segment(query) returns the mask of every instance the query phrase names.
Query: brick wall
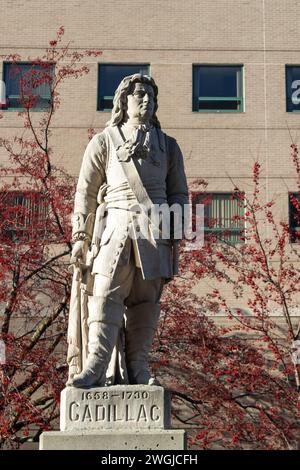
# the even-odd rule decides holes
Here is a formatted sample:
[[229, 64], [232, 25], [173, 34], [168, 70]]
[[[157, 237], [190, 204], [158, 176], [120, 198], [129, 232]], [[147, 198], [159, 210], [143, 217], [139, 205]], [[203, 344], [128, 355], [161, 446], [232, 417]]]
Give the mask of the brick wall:
[[[230, 191], [232, 186], [227, 175], [233, 177], [247, 193], [251, 192], [251, 169], [255, 159], [259, 158], [267, 178], [262, 195], [263, 200], [275, 197], [279, 202], [278, 217], [288, 219], [287, 192], [297, 190], [293, 169], [289, 155], [290, 136], [287, 127], [296, 140], [299, 135], [299, 114], [285, 113], [285, 64], [299, 64], [300, 31], [295, 20], [300, 15], [300, 3], [296, 0], [214, 0], [115, 0], [91, 0], [39, 1], [35, 0], [17, 1], [7, 0], [1, 13], [0, 54], [19, 53], [24, 60], [41, 54], [60, 25], [64, 25], [66, 30], [65, 40], [71, 40], [74, 48], [98, 48], [104, 52], [100, 59], [89, 59], [90, 74], [82, 79], [70, 81], [62, 90], [62, 105], [53, 122], [53, 145], [56, 160], [73, 174], [78, 175], [82, 156], [87, 140], [87, 129], [91, 126], [101, 131], [110, 114], [96, 111], [97, 77], [97, 62], [151, 63], [151, 73], [159, 86], [159, 108], [158, 115], [164, 130], [177, 139], [184, 153], [188, 178], [203, 177], [208, 179], [210, 191]], [[245, 113], [192, 113], [192, 63], [231, 64], [244, 64]], [[1, 135], [15, 135], [21, 125], [15, 112], [7, 111], [0, 123]], [[5, 155], [0, 148], [1, 163], [5, 165]]]

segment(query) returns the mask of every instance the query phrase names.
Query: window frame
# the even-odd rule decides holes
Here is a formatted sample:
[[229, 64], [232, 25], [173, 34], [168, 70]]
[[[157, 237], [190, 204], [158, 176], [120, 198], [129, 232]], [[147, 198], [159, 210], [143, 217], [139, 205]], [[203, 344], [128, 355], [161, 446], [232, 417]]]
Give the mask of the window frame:
[[[192, 111], [196, 113], [245, 113], [245, 105], [244, 92], [245, 88], [244, 79], [244, 64], [232, 64], [224, 63], [226, 64], [214, 63], [199, 63], [195, 64], [192, 64]], [[236, 67], [240, 67], [240, 72], [241, 76], [240, 81], [240, 96], [232, 97], [215, 97], [217, 96], [207, 97], [209, 96], [203, 97], [197, 96], [194, 92], [195, 88], [195, 70], [200, 67]], [[234, 101], [240, 102], [240, 109], [199, 109], [199, 104], [197, 110], [196, 101], [198, 104], [201, 99], [204, 101]]]
[[[299, 203], [300, 205], [300, 192], [294, 191], [289, 191], [288, 194], [288, 215], [289, 235], [289, 240], [290, 244], [296, 245], [300, 245], [300, 212], [299, 215], [299, 225], [295, 226], [292, 225], [292, 204], [290, 198], [290, 196], [298, 196]], [[299, 242], [295, 241], [293, 241], [293, 237], [295, 237], [295, 233], [299, 228]]]
[[[285, 64], [285, 82], [286, 100], [286, 110], [284, 110], [288, 113], [300, 113], [300, 103], [299, 105], [299, 109], [292, 110], [288, 110], [288, 104], [289, 100], [288, 93], [288, 82], [287, 78], [288, 74], [288, 68], [294, 67], [298, 67], [299, 69], [299, 81], [300, 79], [300, 64]], [[293, 193], [288, 193], [291, 194]]]
[[[210, 240], [207, 240], [207, 235], [212, 235], [224, 232], [230, 232], [230, 236], [235, 234], [237, 238], [238, 237], [246, 237], [246, 224], [244, 220], [243, 228], [231, 227], [208, 227], [205, 223], [206, 222], [205, 207], [206, 205], [204, 204], [204, 242], [206, 243]], [[216, 196], [228, 196], [228, 201], [230, 196], [235, 196], [235, 192], [223, 191], [203, 191], [205, 192], [197, 191], [191, 191], [191, 199], [193, 210], [193, 216], [194, 214], [194, 202], [193, 198], [197, 197], [197, 195], [203, 195], [203, 197]], [[217, 238], [216, 243], [225, 243], [230, 245], [245, 244], [246, 240], [235, 240]], [[245, 206], [241, 210], [241, 217], [245, 212]]]
[[[8, 90], [9, 88], [8, 83], [10, 79], [9, 76], [9, 66], [14, 64], [22, 66], [23, 65], [34, 65], [38, 66], [40, 64], [35, 64], [34, 61], [18, 61], [14, 62], [4, 61], [2, 67], [2, 75], [6, 88], [6, 99], [8, 104], [10, 98], [16, 99], [20, 98], [20, 95], [8, 95]], [[50, 105], [51, 95], [51, 89], [49, 84], [50, 91], [50, 95], [39, 95], [42, 100], [49, 101], [47, 105], [43, 107], [39, 106], [35, 106], [29, 107], [30, 111], [39, 112], [45, 111], [45, 110], [49, 109]], [[23, 111], [27, 109], [20, 105], [19, 107], [6, 105], [2, 110], [9, 111]], [[53, 75], [54, 74], [55, 64], [54, 62], [43, 62], [52, 66]], [[5, 72], [7, 67], [7, 73]]]
[[[46, 197], [40, 191], [15, 189], [15, 190], [0, 191], [0, 199], [2, 194], [4, 199], [8, 198], [6, 207], [12, 209], [20, 206], [29, 212], [21, 216], [21, 220], [18, 221], [18, 214], [16, 213], [11, 220], [8, 218], [8, 225], [1, 230], [0, 239], [2, 243], [9, 241], [18, 244], [22, 243], [24, 244], [29, 243], [37, 237], [48, 236], [46, 224], [49, 217], [50, 205]], [[22, 203], [17, 202], [17, 198], [23, 198]], [[35, 207], [32, 206], [35, 204], [34, 198], [37, 198]], [[5, 210], [5, 202], [1, 202]], [[0, 211], [0, 220], [2, 219], [2, 215]], [[34, 213], [30, 212], [34, 208]], [[25, 202], [29, 200], [29, 204]], [[24, 223], [21, 225], [21, 221]]]
[[100, 104], [101, 100], [105, 99], [109, 99], [113, 100], [114, 96], [110, 96], [106, 95], [101, 96], [100, 89], [100, 76], [101, 78], [100, 70], [101, 66], [138, 66], [142, 67], [143, 66], [148, 68], [149, 76], [151, 76], [151, 64], [149, 63], [127, 62], [122, 63], [118, 62], [100, 62], [99, 64], [98, 62], [97, 77], [97, 90], [96, 111], [98, 112], [102, 112], [111, 113], [111, 112], [113, 108], [108, 108], [100, 109]]

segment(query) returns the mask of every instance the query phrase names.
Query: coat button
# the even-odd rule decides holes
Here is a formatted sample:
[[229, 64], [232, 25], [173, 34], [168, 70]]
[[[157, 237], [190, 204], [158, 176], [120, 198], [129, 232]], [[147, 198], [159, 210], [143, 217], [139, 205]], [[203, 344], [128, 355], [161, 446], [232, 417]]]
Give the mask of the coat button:
[[120, 248], [124, 247], [124, 243], [120, 243], [119, 248]]

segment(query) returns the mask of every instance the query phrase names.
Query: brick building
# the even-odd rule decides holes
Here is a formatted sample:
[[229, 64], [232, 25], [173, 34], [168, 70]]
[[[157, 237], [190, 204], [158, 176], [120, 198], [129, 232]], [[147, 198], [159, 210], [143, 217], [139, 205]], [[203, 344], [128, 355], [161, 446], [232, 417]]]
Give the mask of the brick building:
[[[65, 26], [66, 37], [76, 49], [101, 49], [102, 56], [89, 62], [90, 73], [82, 79], [70, 82], [62, 91], [62, 105], [55, 118], [52, 130], [55, 159], [74, 175], [78, 174], [83, 152], [87, 142], [87, 128], [93, 127], [98, 131], [102, 130], [109, 117], [110, 98], [115, 82], [127, 71], [142, 70], [154, 77], [159, 87], [159, 107], [158, 114], [163, 130], [177, 139], [184, 155], [187, 175], [190, 182], [197, 177], [206, 179], [209, 183], [208, 190], [214, 194], [216, 205], [229, 204], [228, 196], [233, 190], [231, 178], [246, 192], [251, 192], [251, 169], [256, 158], [262, 163], [264, 179], [262, 199], [268, 200], [275, 198], [278, 203], [278, 217], [286, 221], [289, 217], [289, 192], [297, 192], [295, 173], [290, 157], [290, 132], [296, 141], [299, 134], [299, 120], [300, 100], [298, 94], [300, 75], [300, 32], [296, 20], [300, 13], [300, 6], [298, 0], [217, 0], [213, 2], [206, 0], [114, 0], [89, 0], [82, 2], [71, 0], [46, 2], [36, 0], [18, 1], [6, 0], [1, 8], [0, 54], [19, 53], [25, 61], [40, 54], [61, 24]], [[4, 110], [5, 118], [0, 121], [1, 136], [15, 135], [22, 124], [16, 117], [17, 110], [13, 100], [14, 90], [9, 83], [8, 64], [0, 65], [0, 76], [6, 83], [8, 106]], [[4, 150], [0, 149], [1, 164], [5, 166], [6, 158]]]

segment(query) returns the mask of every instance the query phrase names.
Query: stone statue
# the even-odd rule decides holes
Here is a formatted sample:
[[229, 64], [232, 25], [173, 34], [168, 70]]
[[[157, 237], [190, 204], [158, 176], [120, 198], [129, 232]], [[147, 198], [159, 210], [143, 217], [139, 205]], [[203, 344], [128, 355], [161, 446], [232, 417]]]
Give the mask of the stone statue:
[[177, 256], [178, 244], [172, 233], [172, 225], [169, 237], [161, 237], [161, 220], [155, 225], [149, 215], [154, 206], [164, 204], [168, 207], [176, 203], [182, 207], [188, 203], [188, 192], [181, 151], [176, 141], [162, 132], [156, 115], [158, 89], [152, 77], [136, 74], [123, 78], [115, 94], [111, 119], [104, 131], [94, 136], [88, 144], [83, 159], [76, 191], [74, 213], [72, 218], [73, 240], [72, 262], [74, 266], [68, 336], [69, 385], [82, 388], [119, 384], [156, 384], [149, 371], [148, 358], [160, 312], [160, 298], [164, 283], [177, 273]]

